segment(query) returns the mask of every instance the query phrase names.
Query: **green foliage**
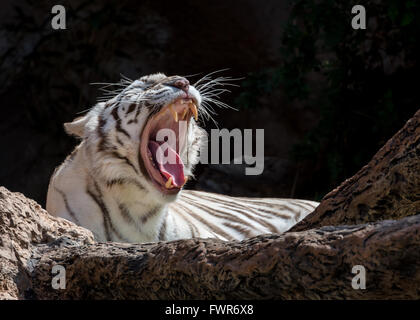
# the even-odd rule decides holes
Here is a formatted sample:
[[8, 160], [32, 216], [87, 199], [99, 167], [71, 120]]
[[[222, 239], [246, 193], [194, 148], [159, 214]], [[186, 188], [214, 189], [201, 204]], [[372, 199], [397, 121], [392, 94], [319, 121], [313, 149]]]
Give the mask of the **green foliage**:
[[[290, 17], [281, 40], [283, 63], [277, 67], [251, 76], [244, 84], [244, 88], [253, 88], [240, 97], [238, 103], [247, 106], [254, 104], [255, 97], [262, 94], [268, 94], [280, 86], [292, 103], [297, 102], [317, 111], [320, 117], [318, 125], [306, 135], [305, 139], [296, 145], [291, 156], [294, 160], [310, 169], [312, 176], [313, 185], [306, 186], [314, 197], [313, 190], [327, 192], [352, 175], [365, 164], [376, 152], [414, 113], [420, 106], [420, 99], [418, 83], [420, 48], [420, 2], [411, 0], [393, 0], [386, 2], [373, 1], [313, 0], [294, 0]], [[353, 30], [351, 26], [351, 8], [357, 4], [365, 5], [367, 16], [367, 30]]]

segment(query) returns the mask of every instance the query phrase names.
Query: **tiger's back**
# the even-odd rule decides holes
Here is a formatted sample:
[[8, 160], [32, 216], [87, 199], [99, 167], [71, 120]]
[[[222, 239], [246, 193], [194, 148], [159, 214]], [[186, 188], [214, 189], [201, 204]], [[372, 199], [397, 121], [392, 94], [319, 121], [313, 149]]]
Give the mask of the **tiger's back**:
[[[159, 240], [180, 238], [203, 237], [218, 238], [224, 240], [240, 240], [261, 234], [272, 233], [283, 233], [305, 217], [317, 207], [319, 203], [314, 201], [294, 199], [263, 198], [234, 197], [207, 192], [188, 190], [183, 190], [176, 202], [170, 204], [166, 224], [161, 225], [163, 231], [159, 236]], [[172, 227], [168, 229], [168, 223], [172, 220]], [[182, 229], [182, 237], [178, 231]]]

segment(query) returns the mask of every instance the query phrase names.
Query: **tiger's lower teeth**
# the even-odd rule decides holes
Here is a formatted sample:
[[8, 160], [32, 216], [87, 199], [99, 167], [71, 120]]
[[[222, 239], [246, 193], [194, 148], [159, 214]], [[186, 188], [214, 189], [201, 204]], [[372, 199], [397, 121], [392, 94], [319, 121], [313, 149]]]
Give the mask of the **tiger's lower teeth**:
[[165, 185], [166, 188], [169, 189], [172, 187], [172, 182], [173, 178], [171, 177], [169, 177]]

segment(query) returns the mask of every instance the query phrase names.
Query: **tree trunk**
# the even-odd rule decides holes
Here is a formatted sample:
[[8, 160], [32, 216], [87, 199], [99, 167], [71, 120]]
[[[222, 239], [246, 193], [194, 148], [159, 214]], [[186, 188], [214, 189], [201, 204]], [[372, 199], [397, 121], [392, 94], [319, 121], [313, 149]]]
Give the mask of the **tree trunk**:
[[[7, 299], [244, 299], [358, 299], [403, 298], [418, 299], [420, 295], [420, 217], [419, 213], [420, 195], [419, 132], [420, 110], [377, 154], [369, 164], [326, 196], [315, 211], [290, 231], [282, 235], [263, 235], [240, 242], [236, 241], [226, 242], [213, 239], [195, 239], [147, 244], [96, 243], [90, 231], [62, 219], [52, 217], [36, 203], [20, 194], [0, 188], [0, 298]], [[357, 265], [363, 266], [366, 273], [366, 288], [355, 290], [352, 285], [352, 268]], [[52, 267], [57, 264], [65, 268], [65, 289], [54, 289]]]
[[375, 155], [370, 162], [352, 177], [343, 182], [340, 186], [326, 195], [314, 212], [292, 228], [290, 231], [301, 231], [325, 225], [358, 224], [388, 219], [398, 219], [420, 213], [420, 109], [405, 125], [402, 129], [393, 136]]

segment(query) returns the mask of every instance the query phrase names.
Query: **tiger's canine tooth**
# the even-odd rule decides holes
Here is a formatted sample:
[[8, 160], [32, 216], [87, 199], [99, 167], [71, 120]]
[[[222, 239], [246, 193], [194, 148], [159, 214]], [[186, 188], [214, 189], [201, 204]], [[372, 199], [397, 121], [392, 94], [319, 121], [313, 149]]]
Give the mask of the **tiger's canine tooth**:
[[174, 179], [171, 177], [169, 177], [165, 185], [166, 188], [169, 189], [170, 189], [172, 185], [172, 181]]
[[175, 122], [178, 122], [178, 113], [173, 109], [173, 105], [172, 104], [168, 106], [170, 107], [168, 107], [173, 117]]
[[198, 111], [196, 105], [194, 103], [190, 103], [189, 106], [189, 108], [192, 112], [196, 121], [198, 120]]
[[182, 113], [181, 119], [184, 120], [186, 114], [188, 110], [189, 109], [185, 108], [183, 114]]

